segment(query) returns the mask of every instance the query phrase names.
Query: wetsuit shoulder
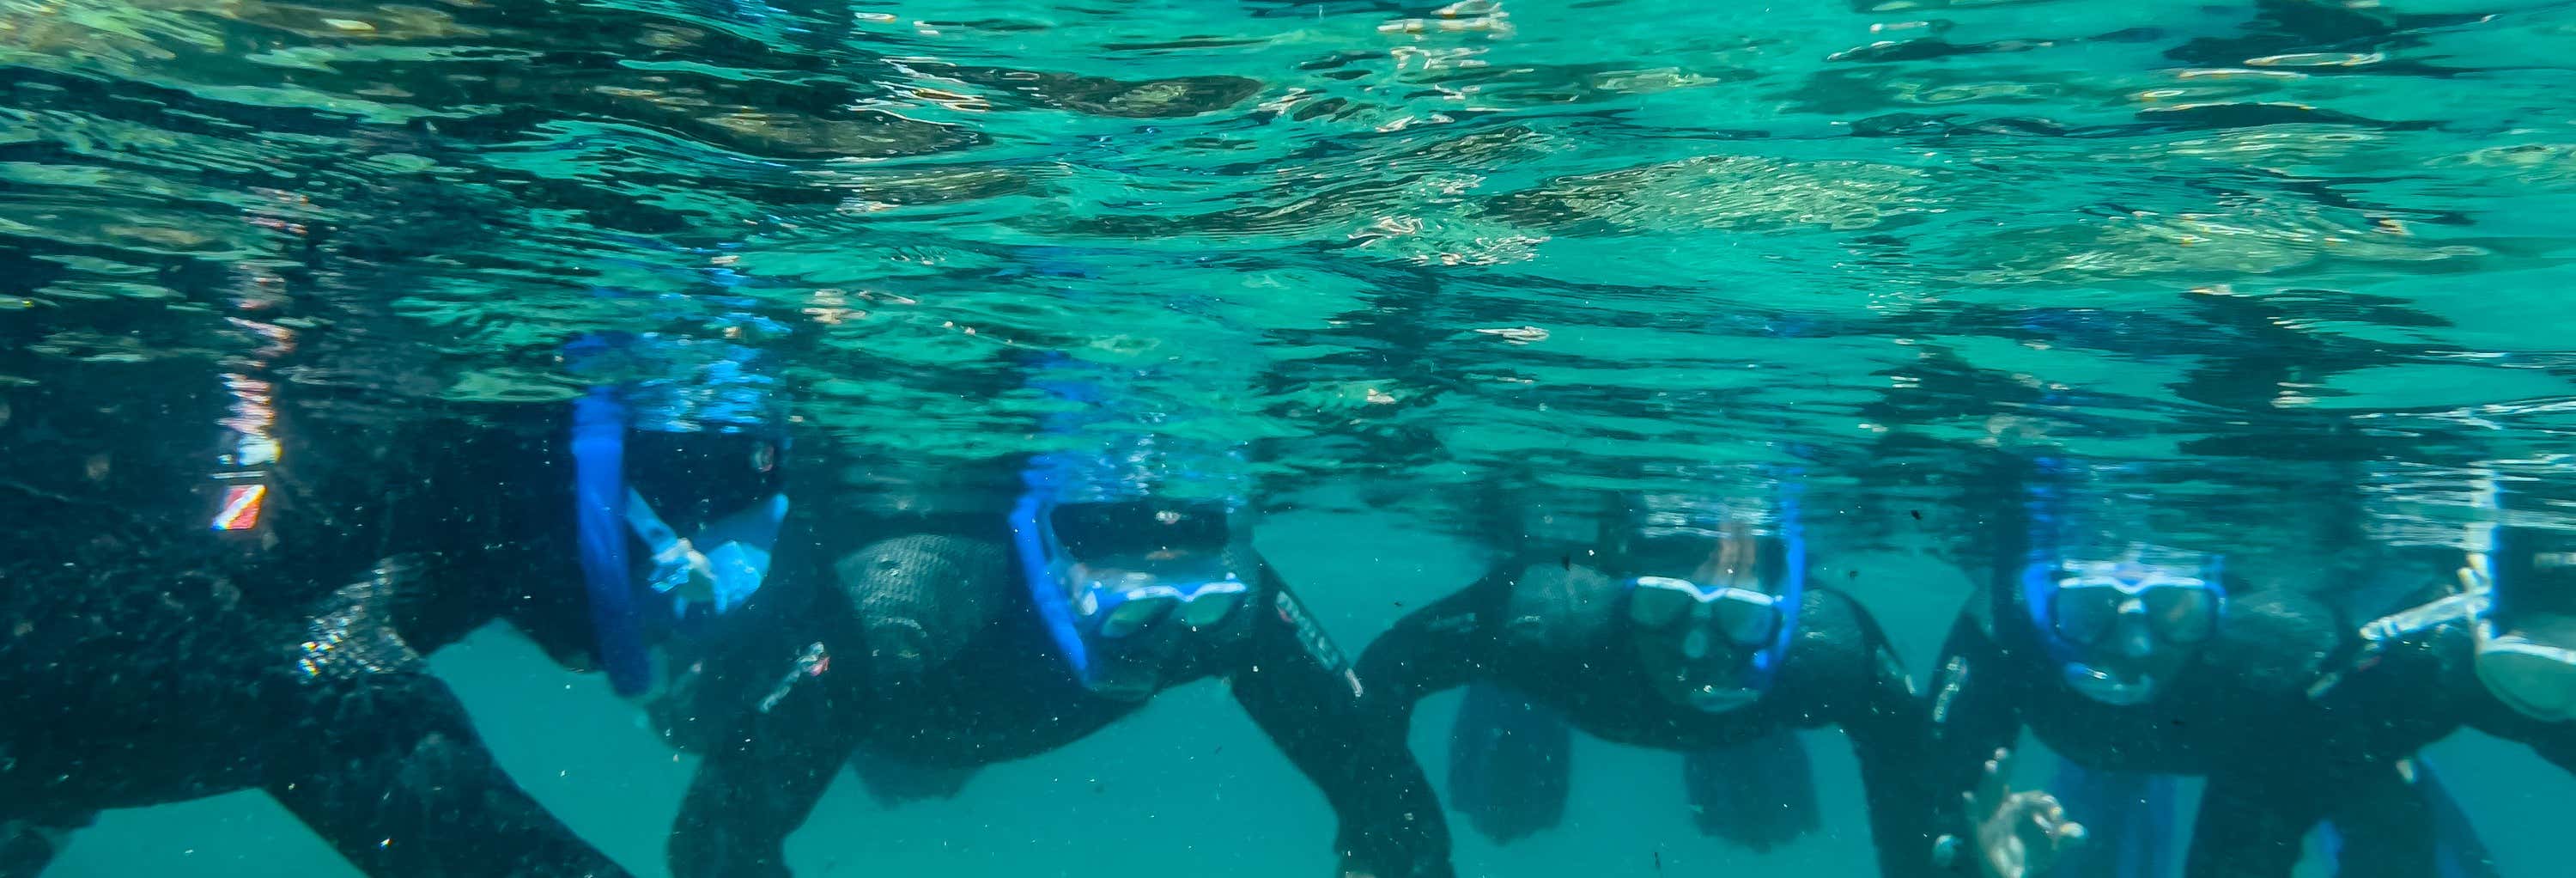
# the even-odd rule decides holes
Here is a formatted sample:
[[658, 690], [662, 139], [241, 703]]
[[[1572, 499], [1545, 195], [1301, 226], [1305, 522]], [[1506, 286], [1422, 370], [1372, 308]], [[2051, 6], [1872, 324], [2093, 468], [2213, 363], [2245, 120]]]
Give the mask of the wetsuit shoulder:
[[2304, 692], [2325, 673], [2333, 661], [2357, 639], [2357, 624], [2328, 602], [2295, 590], [2275, 589], [2231, 597], [2221, 631], [2187, 673], [2204, 678], [2180, 684], [2185, 690], [2212, 693], [2231, 691], [2260, 696], [2277, 696]]
[[1596, 649], [1614, 633], [1622, 586], [1597, 568], [1559, 558], [1535, 557], [1508, 563], [1478, 585], [1494, 603], [1491, 630], [1507, 655], [1562, 656], [1581, 654]]
[[1887, 697], [1910, 697], [1918, 687], [1883, 630], [1856, 598], [1830, 589], [1810, 589], [1802, 603], [1800, 629], [1783, 670], [1782, 690], [1816, 706], [1813, 712], [1819, 719], [1841, 722], [1851, 719], [1845, 714], [1868, 713]]

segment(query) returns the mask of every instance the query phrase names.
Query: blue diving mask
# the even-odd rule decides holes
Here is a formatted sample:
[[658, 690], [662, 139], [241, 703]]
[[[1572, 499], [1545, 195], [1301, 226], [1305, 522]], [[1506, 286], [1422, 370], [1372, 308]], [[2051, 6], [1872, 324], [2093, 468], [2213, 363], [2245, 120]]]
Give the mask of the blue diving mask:
[[2153, 699], [2175, 659], [2216, 637], [2224, 616], [2227, 592], [2217, 583], [2221, 563], [2214, 556], [2199, 565], [2160, 565], [2141, 562], [2134, 553], [2120, 561], [2065, 560], [2054, 563], [2034, 562], [2023, 570], [2023, 601], [2052, 657], [2061, 663], [2061, 676], [2070, 687], [2095, 700], [2114, 705], [2134, 705]]
[[[1639, 575], [1626, 580], [1627, 616], [1646, 671], [1665, 696], [1704, 713], [1724, 713], [1758, 702], [1775, 679], [1790, 647], [1805, 582], [1804, 546], [1792, 530], [1787, 540], [1755, 539], [1739, 528], [1722, 538], [1690, 537], [1645, 540], [1633, 549], [1640, 567], [1671, 575]], [[1672, 552], [1674, 543], [1687, 544], [1681, 553]]]
[[1158, 504], [1141, 502], [1057, 504], [1026, 497], [1015, 509], [1012, 522], [1022, 564], [1033, 594], [1062, 652], [1087, 688], [1114, 697], [1143, 698], [1160, 687], [1163, 666], [1185, 638], [1226, 627], [1246, 602], [1252, 589], [1233, 566], [1235, 537], [1223, 506]]

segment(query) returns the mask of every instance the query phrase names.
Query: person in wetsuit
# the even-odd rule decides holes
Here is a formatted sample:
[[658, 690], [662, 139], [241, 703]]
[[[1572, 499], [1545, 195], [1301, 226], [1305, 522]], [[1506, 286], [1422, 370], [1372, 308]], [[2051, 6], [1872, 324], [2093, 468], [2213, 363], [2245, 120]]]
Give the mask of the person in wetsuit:
[[1931, 790], [1919, 769], [1929, 737], [1928, 713], [1883, 633], [1862, 607], [1845, 595], [1808, 584], [1806, 548], [1792, 507], [1765, 525], [1737, 518], [1655, 522], [1640, 512], [1609, 528], [1599, 551], [1519, 558], [1474, 584], [1410, 614], [1370, 645], [1359, 663], [1383, 737], [1402, 742], [1416, 701], [1442, 690], [1488, 681], [1524, 694], [1588, 733], [1617, 743], [1684, 751], [1741, 746], [1789, 729], [1840, 726], [1854, 743], [1869, 801], [1872, 833], [1884, 875], [1930, 875], [1934, 836], [1924, 811]]
[[[1976, 775], [2026, 727], [2061, 757], [2094, 772], [2204, 776], [2207, 781], [2181, 869], [2188, 878], [2289, 875], [2309, 831], [2330, 823], [2342, 839], [2340, 875], [2432, 876], [2445, 869], [2437, 803], [2444, 799], [2409, 762], [2415, 751], [2474, 717], [2445, 703], [2477, 690], [2472, 680], [2405, 675], [2417, 662], [2391, 659], [2440, 651], [2420, 633], [2396, 635], [2404, 643], [2361, 673], [2335, 674], [2363, 648], [2362, 624], [2327, 600], [2289, 588], [2266, 588], [2229, 576], [2216, 553], [2154, 544], [2144, 530], [2070, 513], [2073, 490], [2086, 489], [2094, 505], [2147, 502], [2088, 484], [2077, 463], [2044, 460], [2017, 463], [1998, 481], [2022, 492], [1996, 519], [1990, 582], [1953, 626], [1933, 693], [1934, 764], [1951, 796], [1985, 782]], [[1950, 817], [1944, 830], [1964, 834], [1966, 820]]]
[[[1572, 729], [1563, 718], [1528, 695], [1489, 680], [1468, 684], [1451, 725], [1445, 804], [1481, 834], [1503, 845], [1557, 825], [1573, 781]], [[1812, 761], [1797, 730], [1784, 724], [1758, 740], [1687, 751], [1681, 757], [1684, 788], [1693, 823], [1701, 833], [1759, 852], [1773, 850], [1821, 827], [1821, 816], [1815, 794]], [[1648, 494], [1629, 502], [1586, 495], [1602, 508], [1585, 515], [1579, 504], [1572, 508], [1505, 495], [1477, 498], [1482, 509], [1526, 511], [1486, 530], [1500, 559], [1595, 557], [1602, 543], [1603, 512], [1616, 516], [1704, 513], [1722, 517], [1724, 510], [1687, 496]]]
[[[0, 506], [12, 511], [11, 550], [0, 554], [0, 709], [13, 719], [0, 725], [0, 824], [43, 828], [10, 841], [0, 875], [35, 875], [53, 855], [54, 840], [98, 811], [186, 800], [241, 789], [262, 789], [368, 875], [616, 876], [624, 870], [574, 835], [506, 776], [482, 745], [465, 710], [421, 657], [500, 616], [543, 630], [579, 623], [530, 571], [543, 566], [516, 548], [519, 497], [471, 475], [480, 461], [530, 452], [499, 433], [453, 431], [458, 421], [394, 414], [359, 394], [317, 390], [276, 400], [264, 386], [236, 399], [203, 363], [176, 356], [128, 363], [28, 364], [37, 384], [6, 389], [0, 421]], [[261, 423], [237, 436], [214, 426], [255, 416]]]
[[784, 590], [761, 594], [750, 611], [799, 635], [784, 641], [764, 633], [705, 663], [692, 721], [717, 727], [694, 737], [711, 747], [688, 793], [671, 842], [671, 869], [678, 876], [786, 875], [782, 845], [854, 754], [864, 761], [957, 771], [1041, 754], [1101, 731], [1169, 688], [1212, 678], [1226, 679], [1246, 712], [1324, 793], [1342, 821], [1339, 843], [1347, 871], [1384, 877], [1448, 875], [1447, 849], [1421, 772], [1359, 746], [1361, 684], [1303, 604], [1249, 548], [1241, 510], [1150, 496], [1059, 504], [1036, 489], [999, 521], [881, 539], [841, 558], [809, 602], [789, 604]]
[[[272, 383], [175, 356], [136, 363], [18, 364], [44, 380], [0, 396], [0, 432], [13, 452], [0, 471], [0, 504], [25, 517], [0, 571], [0, 702], [23, 721], [0, 727], [0, 876], [35, 875], [95, 812], [262, 788], [368, 874], [624, 875], [620, 868], [564, 828], [500, 772], [449, 689], [429, 673], [423, 656], [505, 617], [566, 665], [615, 670], [661, 639], [756, 588], [770, 541], [715, 526], [749, 520], [776, 529], [778, 436], [758, 430], [727, 430], [705, 377], [602, 385], [579, 406], [427, 406], [398, 392]], [[673, 385], [692, 391], [694, 431], [671, 430]], [[602, 543], [619, 551], [613, 572], [577, 547]], [[602, 594], [619, 600], [618, 625], [602, 624]], [[606, 527], [584, 521], [613, 496]]]

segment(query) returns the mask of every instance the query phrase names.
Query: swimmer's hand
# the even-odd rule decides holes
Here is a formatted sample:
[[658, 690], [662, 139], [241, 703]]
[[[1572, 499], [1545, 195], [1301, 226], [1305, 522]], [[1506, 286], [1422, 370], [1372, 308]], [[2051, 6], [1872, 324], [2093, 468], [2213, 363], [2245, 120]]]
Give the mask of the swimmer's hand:
[[716, 595], [716, 580], [712, 562], [686, 538], [681, 538], [655, 557], [656, 570], [660, 573], [657, 584], [659, 590], [675, 594], [693, 603], [713, 602]]
[[2045, 791], [2012, 791], [2008, 783], [2013, 756], [2009, 749], [1999, 749], [1986, 764], [1978, 790], [1963, 794], [1970, 818], [1976, 822], [1976, 864], [1985, 878], [2019, 878], [2046, 873], [2064, 853], [2083, 842], [2087, 831], [2079, 824], [2068, 820], [2061, 804]]

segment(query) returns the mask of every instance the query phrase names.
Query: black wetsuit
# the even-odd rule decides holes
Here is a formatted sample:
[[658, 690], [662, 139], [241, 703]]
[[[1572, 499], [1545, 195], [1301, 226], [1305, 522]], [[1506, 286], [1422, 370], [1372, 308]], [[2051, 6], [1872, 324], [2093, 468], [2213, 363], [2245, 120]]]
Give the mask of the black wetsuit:
[[[319, 389], [276, 405], [281, 451], [258, 528], [225, 534], [209, 526], [227, 485], [208, 477], [223, 451], [215, 428], [228, 400], [211, 371], [177, 358], [131, 363], [50, 364], [37, 385], [9, 389], [0, 423], [0, 508], [9, 512], [7, 551], [0, 553], [0, 715], [0, 825], [78, 826], [100, 810], [172, 802], [243, 789], [263, 789], [369, 875], [625, 875], [508, 779], [480, 742], [463, 707], [420, 656], [506, 614], [558, 631], [575, 625], [544, 557], [521, 550], [516, 529], [544, 497], [495, 479], [483, 463], [545, 453], [543, 441], [407, 417]], [[22, 834], [10, 861], [30, 874], [49, 857]]]
[[[1104, 698], [1086, 690], [1061, 658], [1013, 561], [1005, 529], [971, 535], [914, 535], [874, 543], [807, 575], [838, 588], [792, 589], [782, 577], [747, 609], [759, 620], [702, 665], [689, 708], [670, 713], [676, 735], [710, 749], [688, 793], [671, 844], [672, 871], [683, 878], [786, 875], [782, 846], [855, 753], [935, 769], [965, 769], [1043, 754], [1103, 729], [1147, 703]], [[1406, 757], [1362, 748], [1359, 683], [1303, 605], [1263, 566], [1258, 589], [1228, 628], [1239, 636], [1187, 644], [1164, 665], [1163, 687], [1224, 677], [1245, 711], [1323, 792], [1340, 819], [1339, 849], [1350, 863], [1383, 878], [1449, 875], [1448, 840], [1427, 782]]]
[[1415, 702], [1438, 691], [1487, 680], [1521, 692], [1598, 738], [1623, 744], [1688, 752], [1744, 744], [1786, 728], [1842, 727], [1852, 740], [1867, 792], [1872, 830], [1883, 874], [1908, 877], [1930, 873], [1933, 838], [1924, 812], [1930, 779], [1918, 771], [1929, 735], [1927, 711], [1877, 624], [1849, 597], [1824, 589], [1808, 589], [1800, 613], [1800, 628], [1775, 681], [1758, 702], [1734, 711], [1710, 715], [1675, 703], [1655, 693], [1634, 651], [1617, 632], [1624, 623], [1618, 583], [1589, 567], [1551, 558], [1510, 564], [1468, 587], [1408, 615], [1367, 649], [1360, 664], [1381, 736], [1403, 742]]
[[2290, 875], [2308, 832], [2330, 819], [2343, 831], [2340, 877], [2436, 875], [2434, 821], [2403, 760], [2466, 723], [2506, 738], [2530, 742], [2561, 767], [2576, 764], [2576, 724], [2543, 725], [2512, 714], [2486, 694], [2469, 669], [2467, 635], [2454, 627], [2408, 637], [2312, 696], [2330, 670], [2356, 662], [2359, 622], [2312, 596], [2282, 590], [2246, 593], [2237, 588], [2220, 631], [2149, 702], [2121, 707], [2086, 698], [2064, 683], [2027, 617], [2014, 605], [1981, 596], [1953, 627], [1932, 695], [1941, 771], [1946, 778], [1947, 831], [1966, 832], [1956, 794], [1974, 788], [1985, 762], [1997, 747], [2012, 746], [2025, 725], [2051, 750], [2091, 770], [2201, 776], [2207, 779], [2184, 868], [2187, 878]]

